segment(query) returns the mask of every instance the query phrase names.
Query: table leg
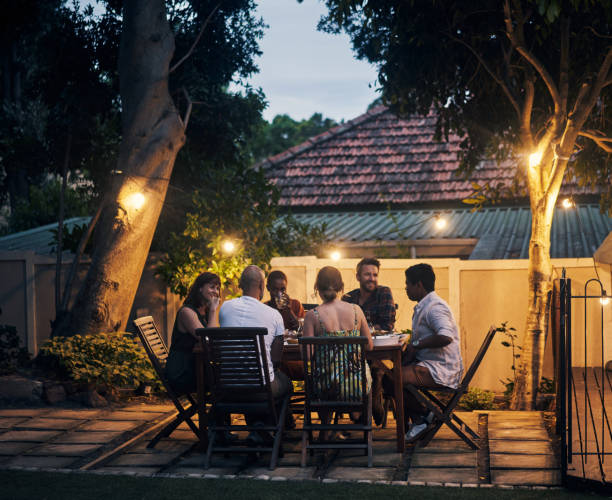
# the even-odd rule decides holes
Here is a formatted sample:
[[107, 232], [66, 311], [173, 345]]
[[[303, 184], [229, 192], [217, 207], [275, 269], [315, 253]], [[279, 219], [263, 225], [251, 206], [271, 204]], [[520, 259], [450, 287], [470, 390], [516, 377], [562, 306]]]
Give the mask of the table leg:
[[402, 375], [401, 354], [401, 350], [396, 350], [394, 353], [393, 366], [392, 372], [393, 376], [396, 408], [396, 418], [397, 448], [398, 452], [403, 453], [405, 449], [405, 436], [403, 390]]

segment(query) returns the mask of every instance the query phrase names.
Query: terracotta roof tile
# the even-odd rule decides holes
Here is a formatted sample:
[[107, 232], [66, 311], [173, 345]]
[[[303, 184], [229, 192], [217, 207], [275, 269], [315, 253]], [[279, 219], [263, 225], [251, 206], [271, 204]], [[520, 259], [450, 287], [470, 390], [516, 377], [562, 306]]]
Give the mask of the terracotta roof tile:
[[[280, 204], [297, 208], [393, 203], [398, 204], [417, 204], [457, 202], [474, 192], [470, 182], [462, 180], [456, 175], [460, 138], [450, 134], [448, 142], [435, 140], [435, 115], [415, 116], [400, 120], [383, 106], [378, 106], [367, 113], [308, 140], [260, 163], [266, 174], [281, 190]], [[508, 183], [514, 177], [513, 169], [500, 166], [493, 160], [482, 161], [470, 179], [477, 182]], [[575, 182], [569, 181], [563, 190], [575, 194], [591, 192], [586, 188], [579, 188]]]

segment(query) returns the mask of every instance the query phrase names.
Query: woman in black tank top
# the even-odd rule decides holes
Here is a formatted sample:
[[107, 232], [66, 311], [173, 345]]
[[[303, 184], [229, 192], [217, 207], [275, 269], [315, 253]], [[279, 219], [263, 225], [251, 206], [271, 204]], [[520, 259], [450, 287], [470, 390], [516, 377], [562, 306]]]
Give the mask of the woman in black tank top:
[[174, 389], [180, 393], [196, 392], [196, 383], [195, 359], [193, 349], [197, 341], [195, 330], [199, 328], [219, 326], [217, 312], [219, 304], [220, 280], [216, 274], [206, 272], [199, 275], [191, 286], [187, 296], [177, 314], [173, 330], [170, 350], [166, 365], [166, 377]]

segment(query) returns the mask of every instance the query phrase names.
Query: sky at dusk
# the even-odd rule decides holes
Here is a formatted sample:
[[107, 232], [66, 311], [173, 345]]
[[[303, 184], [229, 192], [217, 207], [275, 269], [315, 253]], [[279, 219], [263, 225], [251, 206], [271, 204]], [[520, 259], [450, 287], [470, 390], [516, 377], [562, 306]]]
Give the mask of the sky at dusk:
[[307, 118], [317, 111], [325, 116], [337, 120], [349, 120], [365, 112], [369, 104], [378, 97], [377, 86], [377, 73], [375, 67], [366, 62], [355, 60], [348, 35], [333, 35], [317, 31], [316, 27], [321, 15], [326, 12], [325, 6], [317, 0], [304, 0], [301, 4], [295, 0], [259, 0], [257, 13], [269, 26], [260, 45], [263, 55], [256, 60], [261, 72], [250, 80], [251, 85], [262, 88], [269, 104], [264, 113], [264, 119], [271, 120], [276, 114], [287, 114], [297, 120]]

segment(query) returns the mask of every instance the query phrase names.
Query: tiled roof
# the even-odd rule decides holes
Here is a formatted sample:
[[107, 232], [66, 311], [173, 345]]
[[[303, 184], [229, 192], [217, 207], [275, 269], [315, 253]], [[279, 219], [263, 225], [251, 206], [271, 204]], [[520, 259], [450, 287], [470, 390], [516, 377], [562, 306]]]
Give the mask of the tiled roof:
[[[339, 246], [358, 246], [362, 242], [383, 241], [410, 242], [427, 240], [478, 239], [477, 243], [469, 259], [527, 259], [531, 227], [531, 215], [529, 207], [488, 207], [472, 213], [469, 208], [434, 210], [407, 210], [297, 213], [293, 215], [301, 222], [312, 224], [326, 223], [328, 239]], [[612, 230], [612, 219], [601, 213], [597, 205], [581, 205], [568, 211], [558, 207], [555, 211], [551, 233], [551, 258], [568, 258], [591, 257]], [[436, 228], [435, 219], [438, 214], [448, 222], [444, 229]]]
[[[260, 163], [268, 178], [281, 189], [280, 205], [293, 208], [371, 206], [389, 204], [404, 204], [425, 205], [435, 203], [458, 202], [474, 193], [470, 182], [458, 178], [455, 173], [459, 163], [460, 137], [451, 134], [448, 142], [434, 140], [436, 116], [432, 115], [399, 119], [383, 106], [379, 106], [358, 117]], [[487, 183], [509, 182], [513, 177], [513, 168], [504, 168], [492, 160], [482, 162], [470, 180], [482, 184]], [[574, 185], [565, 188], [565, 192], [580, 194], [587, 192]]]

